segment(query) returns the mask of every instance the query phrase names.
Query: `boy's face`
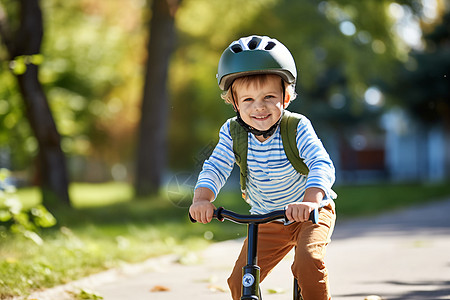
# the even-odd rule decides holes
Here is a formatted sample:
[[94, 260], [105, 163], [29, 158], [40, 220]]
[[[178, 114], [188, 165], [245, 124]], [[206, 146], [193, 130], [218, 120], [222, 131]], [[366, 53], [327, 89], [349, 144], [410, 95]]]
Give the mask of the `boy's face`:
[[281, 116], [284, 106], [282, 86], [280, 77], [276, 75], [269, 75], [263, 85], [256, 82], [252, 82], [248, 84], [243, 84], [236, 86], [235, 91], [236, 94], [237, 108], [243, 121], [249, 125], [259, 130], [267, 130], [278, 121]]

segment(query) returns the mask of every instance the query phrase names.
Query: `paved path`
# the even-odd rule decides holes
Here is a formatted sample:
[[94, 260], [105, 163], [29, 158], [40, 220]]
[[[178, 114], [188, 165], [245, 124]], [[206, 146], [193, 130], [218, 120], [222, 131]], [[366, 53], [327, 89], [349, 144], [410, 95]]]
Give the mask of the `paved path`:
[[[362, 300], [369, 295], [380, 295], [383, 299], [400, 300], [450, 299], [450, 199], [376, 217], [347, 221], [338, 221], [327, 255], [327, 262], [330, 272], [330, 280], [334, 300]], [[56, 288], [33, 296], [40, 300], [58, 300], [71, 299], [64, 290], [82, 288], [89, 289], [109, 300], [123, 300], [127, 299], [142, 300], [148, 299], [157, 300], [191, 299], [202, 300], [229, 300], [226, 279], [238, 254], [242, 240], [234, 240], [215, 244], [192, 258], [199, 262], [190, 266], [177, 263], [177, 256], [167, 256], [149, 260], [142, 264], [126, 267], [120, 270], [113, 270], [86, 278], [66, 286]], [[261, 285], [265, 300], [291, 299], [292, 278], [289, 269], [293, 258], [290, 253]]]

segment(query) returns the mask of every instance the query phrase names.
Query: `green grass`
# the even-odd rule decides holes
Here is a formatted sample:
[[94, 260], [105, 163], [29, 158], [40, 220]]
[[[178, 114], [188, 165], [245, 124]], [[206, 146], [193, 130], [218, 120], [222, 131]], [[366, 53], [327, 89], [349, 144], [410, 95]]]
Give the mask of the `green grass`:
[[417, 183], [401, 184], [364, 185], [360, 186], [346, 186], [338, 187], [334, 190], [338, 193], [338, 198], [336, 201], [337, 214], [341, 217], [356, 217], [360, 216], [371, 215], [403, 208], [413, 205], [418, 205], [427, 202], [440, 200], [445, 197], [450, 198], [450, 183], [445, 182], [436, 184]]
[[[230, 222], [222, 223], [215, 221], [207, 225], [191, 224], [187, 217], [188, 198], [173, 199], [163, 193], [157, 197], [133, 200], [132, 191], [128, 184], [108, 183], [106, 184], [73, 184], [70, 191], [74, 208], [54, 212], [58, 222], [57, 226], [40, 231], [44, 243], [40, 246], [23, 237], [11, 234], [0, 227], [0, 299], [7, 299], [12, 296], [25, 296], [34, 290], [65, 283], [125, 263], [139, 262], [151, 257], [171, 253], [175, 253], [187, 258], [190, 252], [203, 248], [212, 241], [218, 241], [245, 236], [246, 228]], [[336, 203], [339, 217], [356, 217], [373, 214], [400, 208], [419, 203], [450, 197], [450, 184], [444, 183], [433, 185], [415, 184], [336, 187], [339, 197]], [[214, 204], [242, 213], [248, 212], [248, 206], [240, 197], [238, 193], [224, 192], [218, 198]], [[39, 190], [27, 188], [18, 191], [18, 195], [26, 207], [39, 203]]]
[[[25, 296], [34, 290], [65, 283], [100, 271], [119, 266], [124, 263], [139, 262], [152, 257], [172, 253], [178, 254], [182, 257], [189, 257], [189, 253], [205, 247], [211, 240], [204, 238], [206, 231], [208, 236], [214, 235], [214, 240], [223, 240], [243, 236], [246, 228], [236, 227], [229, 223], [225, 224], [214, 223], [209, 226], [191, 224], [187, 216], [187, 203], [163, 196], [143, 199], [132, 200], [132, 190], [128, 185], [115, 183], [105, 184], [74, 184], [70, 190], [74, 208], [53, 212], [58, 221], [57, 226], [39, 232], [44, 241], [43, 245], [37, 245], [32, 241], [21, 236], [12, 234], [0, 228], [0, 299], [6, 299], [18, 295]], [[27, 208], [38, 203], [40, 194], [38, 189], [27, 188], [17, 191], [18, 196]], [[239, 210], [245, 203], [231, 194], [223, 194], [222, 199], [230, 198], [231, 201], [219, 200], [229, 202], [231, 208]]]
[[[87, 207], [92, 207], [108, 205], [129, 201], [133, 195], [133, 191], [131, 186], [125, 183], [113, 182], [98, 184], [80, 183], [75, 183], [70, 185], [69, 192], [72, 201], [72, 205], [76, 208]], [[41, 202], [41, 194], [38, 188], [34, 187], [28, 187], [17, 190], [17, 195], [25, 206], [30, 206], [35, 205]]]

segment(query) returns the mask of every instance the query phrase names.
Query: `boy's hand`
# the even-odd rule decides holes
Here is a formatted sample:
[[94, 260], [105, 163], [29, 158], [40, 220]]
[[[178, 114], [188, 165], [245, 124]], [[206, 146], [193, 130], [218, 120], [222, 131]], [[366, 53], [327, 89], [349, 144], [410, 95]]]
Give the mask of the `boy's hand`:
[[208, 223], [212, 220], [214, 209], [215, 211], [215, 206], [211, 203], [214, 199], [214, 193], [210, 190], [204, 187], [200, 187], [195, 190], [193, 202], [189, 209], [189, 212], [192, 218], [199, 222], [204, 224]]
[[285, 213], [288, 220], [289, 221], [294, 222], [292, 221], [299, 222], [304, 222], [309, 220], [310, 213], [315, 209], [317, 209], [319, 205], [317, 203], [309, 202], [295, 202], [297, 203], [292, 203], [287, 205], [286, 211]]
[[213, 214], [215, 207], [211, 202], [207, 200], [202, 200], [204, 201], [197, 201], [192, 204], [189, 209], [189, 212], [193, 219], [194, 219], [198, 222], [205, 224], [210, 222], [212, 220]]
[[286, 209], [286, 216], [289, 221], [304, 222], [308, 220], [310, 214], [313, 210], [318, 208], [320, 201], [324, 198], [325, 194], [321, 189], [315, 187], [311, 187], [306, 189], [303, 201], [289, 204]]

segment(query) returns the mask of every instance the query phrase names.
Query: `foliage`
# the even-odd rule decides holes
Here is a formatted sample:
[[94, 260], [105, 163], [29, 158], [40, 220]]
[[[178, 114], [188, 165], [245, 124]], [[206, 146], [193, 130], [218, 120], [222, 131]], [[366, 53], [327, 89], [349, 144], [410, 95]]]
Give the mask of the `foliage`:
[[[31, 165], [29, 155], [22, 155], [25, 153], [35, 156], [37, 152], [37, 144], [35, 139], [32, 135], [29, 125], [24, 117], [25, 113], [24, 105], [20, 98], [21, 98], [14, 74], [18, 75], [24, 73], [28, 62], [42, 63], [42, 55], [25, 55], [11, 58], [4, 44], [6, 41], [1, 40], [3, 34], [0, 38], [0, 81], [2, 84], [0, 86], [0, 127], [5, 130], [0, 130], [0, 151], [1, 155], [0, 166], [11, 168], [13, 164], [9, 161], [13, 158], [14, 164], [23, 165]], [[20, 6], [18, 1], [5, 1], [0, 4], [0, 15], [2, 24], [2, 32], [7, 23], [9, 24], [11, 31], [19, 27], [19, 8]], [[13, 149], [17, 155], [12, 155]], [[7, 16], [8, 22], [4, 21]]]
[[42, 245], [43, 241], [38, 233], [38, 229], [51, 227], [56, 224], [56, 220], [52, 214], [41, 204], [35, 205], [27, 209], [24, 209], [23, 205], [15, 194], [15, 187], [8, 183], [9, 171], [5, 169], [0, 169], [0, 231], [6, 230], [14, 234], [19, 234], [31, 240], [38, 245]]
[[[47, 55], [42, 67], [42, 80], [45, 85], [56, 116], [59, 129], [64, 138], [62, 143], [65, 151], [74, 154], [99, 156], [104, 153], [104, 147], [112, 147], [107, 141], [114, 137], [122, 142], [129, 140], [129, 126], [134, 124], [136, 118], [133, 111], [140, 88], [139, 75], [139, 65], [136, 65], [136, 59], [143, 54], [136, 52], [142, 42], [136, 36], [143, 36], [139, 25], [140, 7], [137, 1], [130, 3], [107, 3], [87, 1], [71, 2], [46, 1], [44, 8], [47, 25], [47, 37], [42, 51]], [[115, 148], [116, 152], [108, 151], [104, 158], [106, 162], [113, 160], [117, 161], [117, 155], [126, 150], [125, 144], [121, 144], [122, 147]], [[118, 12], [123, 13], [123, 18], [118, 18]]]
[[[118, 267], [125, 262], [139, 262], [151, 257], [168, 253], [184, 253], [206, 244], [202, 237], [205, 228], [185, 226], [189, 223], [185, 210], [175, 206], [167, 198], [159, 197], [151, 201], [139, 201], [131, 202], [132, 196], [131, 187], [119, 184], [86, 185], [80, 184], [71, 189], [75, 210], [63, 209], [55, 213], [58, 218], [58, 226], [44, 231], [41, 236], [44, 242], [39, 246], [31, 241], [5, 231], [0, 231], [0, 298], [10, 295], [25, 295], [33, 290], [65, 283], [109, 268]], [[32, 191], [27, 190], [25, 194], [20, 189], [17, 195], [37, 198], [38, 189]], [[35, 203], [36, 199], [20, 199], [26, 203], [31, 204]]]
[[218, 135], [218, 129], [225, 119], [234, 115], [231, 106], [227, 107], [220, 98], [220, 93], [215, 76], [219, 59], [222, 52], [229, 43], [237, 37], [240, 30], [254, 23], [255, 18], [264, 10], [271, 9], [277, 0], [269, 0], [240, 1], [236, 0], [226, 1], [188, 0], [183, 2], [177, 16], [176, 23], [179, 39], [172, 61], [170, 72], [170, 91], [172, 96], [169, 140], [169, 153], [171, 160], [171, 167], [178, 169], [187, 169], [192, 167], [198, 159], [198, 154], [205, 145], [216, 142]]
[[[170, 144], [170, 155], [173, 168], [187, 168], [192, 166], [203, 145], [216, 142], [218, 129], [227, 118], [234, 115], [232, 108], [226, 106], [220, 98], [220, 91], [214, 78], [221, 53], [232, 41], [246, 35], [259, 34], [277, 38], [290, 49], [296, 61], [299, 74], [297, 86], [298, 98], [290, 105], [290, 109], [304, 113], [326, 126], [350, 123], [354, 125], [357, 120], [367, 120], [372, 115], [380, 113], [365, 103], [364, 94], [369, 87], [380, 85], [393, 79], [396, 72], [391, 66], [406, 56], [407, 47], [395, 33], [393, 27], [395, 20], [389, 15], [389, 6], [396, 1], [313, 1], [265, 0], [241, 2], [237, 4], [232, 1], [192, 1], [186, 0], [178, 15], [179, 42], [171, 67], [172, 94]], [[419, 11], [415, 0], [401, 2]], [[206, 8], [209, 12], [207, 17], [198, 18]], [[346, 25], [350, 30], [344, 30]]]
[[424, 35], [425, 43], [425, 49], [411, 51], [407, 63], [399, 67], [398, 78], [396, 86], [391, 83], [389, 91], [397, 97], [399, 103], [403, 104], [417, 117], [424, 122], [428, 123], [445, 122], [450, 125], [450, 77], [449, 73], [450, 67], [450, 12], [447, 12], [431, 31]]
[[[420, 74], [428, 77], [427, 84], [445, 84], [435, 87], [435, 91], [444, 88], [448, 80], [432, 80], [438, 72], [425, 69], [431, 63], [444, 72], [446, 65], [441, 63], [449, 55], [430, 52], [411, 55], [406, 67], [417, 64], [419, 73], [415, 72], [398, 81], [396, 65], [403, 65], [410, 49], [395, 32], [395, 20], [389, 12], [398, 5], [411, 12], [417, 19], [421, 16], [421, 0], [373, 0], [361, 1], [339, 0], [316, 1], [268, 0], [238, 1], [183, 0], [175, 17], [178, 38], [170, 66], [169, 91], [171, 95], [168, 138], [171, 169], [187, 169], [198, 165], [198, 156], [204, 146], [216, 142], [218, 129], [225, 119], [234, 115], [232, 108], [223, 104], [214, 76], [221, 53], [230, 42], [244, 35], [261, 34], [276, 37], [290, 48], [296, 60], [299, 71], [298, 99], [292, 103], [290, 109], [303, 112], [322, 124], [347, 126], [360, 120], [376, 123], [376, 117], [381, 111], [365, 103], [364, 94], [369, 87], [383, 88], [390, 82], [404, 92], [406, 87], [412, 87], [410, 101], [403, 101], [399, 93], [385, 98], [389, 106], [395, 97], [401, 105], [408, 106], [420, 102], [419, 108], [427, 106], [429, 100], [412, 91], [423, 85], [414, 80]], [[72, 177], [76, 180], [102, 180], [111, 178], [111, 167], [129, 167], [135, 152], [135, 132], [139, 117], [148, 22], [152, 15], [144, 1], [137, 0], [125, 1], [66, 1], [46, 0], [41, 2], [44, 15], [45, 29], [40, 78], [45, 87], [58, 128], [62, 135], [62, 148], [69, 155]], [[21, 170], [35, 166], [32, 158], [38, 152], [38, 146], [24, 117], [25, 113], [15, 80], [9, 68], [13, 60], [6, 57], [4, 49], [0, 48], [0, 97], [0, 127], [0, 152], [10, 168]], [[18, 15], [16, 1], [4, 1], [3, 5], [14, 27]], [[16, 57], [16, 71], [21, 69], [20, 59]]]
[[32, 55], [25, 55], [17, 56], [13, 59], [10, 61], [9, 66], [13, 74], [17, 75], [21, 75], [25, 73], [27, 68], [28, 63], [29, 64], [39, 65], [41, 64], [43, 60], [43, 56], [40, 54], [36, 54]]
[[[46, 0], [41, 3], [44, 16], [45, 28], [42, 52], [38, 56], [40, 64], [40, 80], [45, 88], [58, 129], [62, 136], [62, 148], [71, 157], [92, 157], [104, 164], [111, 166], [120, 161], [125, 161], [124, 156], [129, 153], [133, 135], [129, 134], [136, 124], [138, 115], [137, 108], [141, 86], [140, 65], [143, 51], [139, 51], [143, 34], [139, 23], [143, 4], [139, 1], [108, 3], [89, 1], [78, 2]], [[4, 159], [10, 168], [21, 170], [33, 164], [31, 158], [37, 154], [38, 146], [30, 130], [16, 82], [9, 69], [15, 73], [24, 72], [24, 61], [29, 57], [17, 57], [10, 60], [0, 46], [0, 57], [3, 61], [0, 67], [0, 126], [8, 130], [0, 130], [0, 148], [5, 157]], [[4, 8], [13, 26], [18, 18], [17, 7], [13, 1], [6, 1]], [[73, 168], [73, 175], [81, 177], [86, 175]], [[121, 147], [114, 147], [116, 151], [109, 151], [114, 143], [121, 143]], [[36, 60], [34, 56], [30, 58]]]

